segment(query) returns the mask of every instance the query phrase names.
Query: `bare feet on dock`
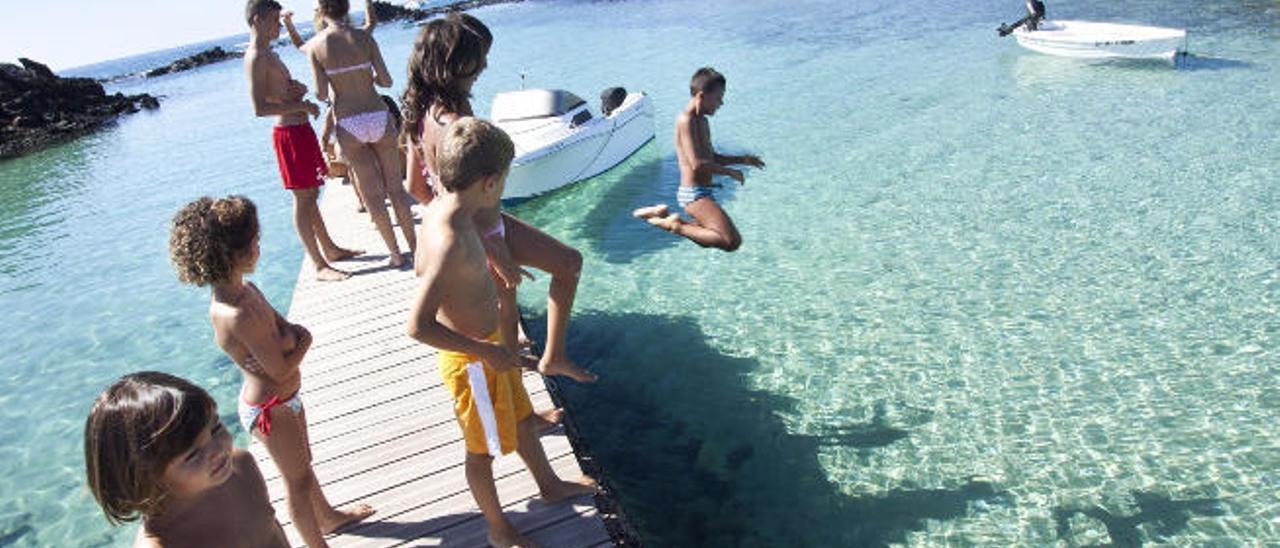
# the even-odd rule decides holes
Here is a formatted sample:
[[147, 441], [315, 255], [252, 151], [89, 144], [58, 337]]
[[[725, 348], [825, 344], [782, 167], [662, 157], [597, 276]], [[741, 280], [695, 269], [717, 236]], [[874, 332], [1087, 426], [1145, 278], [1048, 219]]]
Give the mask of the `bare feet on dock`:
[[506, 531], [496, 531], [491, 529], [487, 536], [487, 540], [490, 546], [497, 548], [539, 548], [540, 545], [529, 539], [509, 525]]
[[568, 359], [553, 360], [545, 359], [538, 364], [538, 371], [545, 376], [565, 376], [582, 383], [594, 383], [598, 381], [598, 376], [585, 369]]
[[558, 480], [548, 489], [541, 492], [540, 495], [545, 501], [552, 503], [559, 502], [574, 497], [595, 494], [599, 489], [596, 481], [588, 476], [581, 476], [580, 478], [570, 481]]
[[540, 436], [553, 432], [560, 427], [564, 412], [561, 408], [554, 408], [549, 410], [541, 411], [534, 413], [534, 420], [535, 430]]
[[348, 525], [362, 521], [375, 513], [375, 511], [369, 504], [359, 504], [345, 510], [334, 509], [330, 514], [319, 519], [321, 531], [325, 534], [330, 534]]
[[642, 219], [648, 219], [656, 217], [667, 217], [669, 210], [667, 204], [659, 204], [640, 208], [633, 210], [633, 216]]
[[390, 255], [388, 259], [388, 265], [392, 268], [398, 269], [402, 268], [407, 265], [407, 261], [402, 253], [397, 252]]
[[316, 280], [321, 282], [338, 281], [343, 281], [348, 279], [352, 276], [350, 273], [336, 269], [331, 266], [326, 266], [316, 270]]
[[325, 252], [325, 259], [331, 262], [335, 262], [344, 260], [359, 256], [365, 253], [363, 250], [356, 250], [341, 248], [337, 248]]

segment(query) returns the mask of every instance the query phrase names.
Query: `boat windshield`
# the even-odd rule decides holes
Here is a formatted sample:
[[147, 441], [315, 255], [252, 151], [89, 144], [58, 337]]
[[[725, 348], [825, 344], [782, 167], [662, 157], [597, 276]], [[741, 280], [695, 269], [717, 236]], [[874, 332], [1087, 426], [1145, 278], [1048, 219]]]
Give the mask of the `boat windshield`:
[[585, 104], [584, 100], [570, 92], [561, 90], [534, 89], [500, 93], [494, 97], [490, 117], [496, 122], [519, 120], [563, 115]]

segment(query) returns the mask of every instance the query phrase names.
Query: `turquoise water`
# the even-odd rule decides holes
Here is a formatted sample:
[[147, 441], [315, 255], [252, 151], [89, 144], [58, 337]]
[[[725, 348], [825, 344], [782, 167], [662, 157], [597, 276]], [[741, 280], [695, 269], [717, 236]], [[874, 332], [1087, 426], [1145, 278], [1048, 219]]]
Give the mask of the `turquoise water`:
[[[604, 377], [597, 387], [564, 387], [575, 419], [645, 541], [652, 546], [1157, 544], [1239, 546], [1280, 543], [1280, 360], [1280, 196], [1273, 183], [1280, 164], [1275, 128], [1280, 126], [1280, 4], [1270, 2], [1085, 1], [1050, 5], [1051, 16], [1187, 27], [1193, 53], [1177, 70], [1160, 63], [1087, 64], [1032, 54], [996, 37], [993, 28], [1020, 15], [1017, 3], [652, 1], [537, 2], [478, 10], [498, 38], [474, 97], [482, 112], [494, 93], [520, 85], [564, 87], [589, 98], [611, 84], [651, 93], [658, 111], [657, 139], [618, 169], [514, 210], [582, 250], [587, 259], [570, 340], [573, 355]], [[108, 528], [82, 486], [81, 421], [94, 394], [120, 374], [145, 367], [178, 372], [211, 388], [229, 419], [239, 377], [210, 341], [205, 292], [178, 285], [166, 260], [166, 220], [197, 194], [247, 193], [260, 204], [264, 257], [255, 279], [276, 305], [287, 306], [301, 256], [267, 142], [270, 121], [252, 119], [238, 62], [116, 87], [166, 96], [160, 111], [130, 116], [105, 132], [0, 166], [0, 294], [6, 309], [0, 385], [0, 546], [123, 544], [133, 531]], [[770, 166], [719, 192], [746, 241], [735, 255], [704, 250], [629, 218], [632, 207], [673, 199], [677, 174], [668, 123], [686, 100], [688, 75], [706, 63], [728, 75], [726, 105], [711, 121], [720, 149], [760, 153]], [[399, 83], [414, 30], [388, 25], [377, 34]], [[521, 297], [538, 332], [546, 279], [524, 286]], [[281, 49], [295, 75], [308, 74], [299, 54]]]

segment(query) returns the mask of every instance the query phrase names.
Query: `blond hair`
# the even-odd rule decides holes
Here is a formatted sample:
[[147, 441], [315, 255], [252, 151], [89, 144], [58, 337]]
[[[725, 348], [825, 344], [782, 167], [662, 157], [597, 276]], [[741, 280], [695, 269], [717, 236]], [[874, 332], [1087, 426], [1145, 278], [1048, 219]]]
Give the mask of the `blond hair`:
[[446, 126], [439, 148], [437, 162], [440, 181], [447, 191], [454, 192], [464, 190], [483, 178], [505, 173], [514, 157], [514, 146], [510, 138], [503, 130], [488, 122], [474, 117], [463, 117]]

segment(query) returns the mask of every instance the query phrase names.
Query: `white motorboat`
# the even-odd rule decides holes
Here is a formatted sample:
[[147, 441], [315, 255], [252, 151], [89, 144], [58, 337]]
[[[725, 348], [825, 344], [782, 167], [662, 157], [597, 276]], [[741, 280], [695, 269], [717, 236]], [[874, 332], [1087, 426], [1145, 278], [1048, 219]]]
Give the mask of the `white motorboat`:
[[1028, 49], [1045, 54], [1084, 59], [1128, 58], [1148, 58], [1171, 59], [1180, 52], [1185, 51], [1186, 31], [1181, 29], [1098, 22], [1059, 20], [1045, 20], [1040, 22], [1036, 30], [1030, 30], [1024, 25], [1011, 31], [1019, 44]]
[[654, 112], [651, 99], [644, 93], [627, 93], [620, 88], [610, 88], [602, 97], [602, 116], [594, 115], [585, 101], [570, 92], [550, 89], [533, 89], [499, 93], [493, 99], [490, 118], [511, 137], [515, 145], [515, 154], [503, 196], [504, 200], [532, 197], [602, 173], [622, 162], [654, 137]]

